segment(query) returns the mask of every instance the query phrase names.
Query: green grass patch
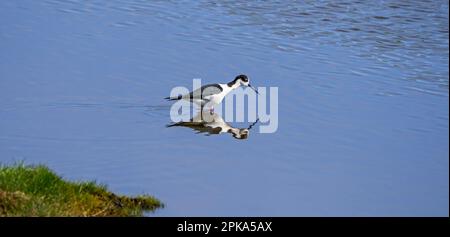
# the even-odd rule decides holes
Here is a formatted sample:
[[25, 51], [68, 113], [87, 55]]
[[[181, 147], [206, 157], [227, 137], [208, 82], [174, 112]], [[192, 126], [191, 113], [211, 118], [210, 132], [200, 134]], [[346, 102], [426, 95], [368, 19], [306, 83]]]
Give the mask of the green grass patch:
[[96, 182], [72, 182], [64, 180], [45, 166], [41, 165], [34, 166], [19, 164], [9, 166], [0, 165], [0, 216], [142, 216], [145, 211], [153, 211], [164, 206], [161, 202], [152, 196], [144, 195], [133, 197], [129, 197], [115, 194], [107, 190], [106, 186], [97, 184]]

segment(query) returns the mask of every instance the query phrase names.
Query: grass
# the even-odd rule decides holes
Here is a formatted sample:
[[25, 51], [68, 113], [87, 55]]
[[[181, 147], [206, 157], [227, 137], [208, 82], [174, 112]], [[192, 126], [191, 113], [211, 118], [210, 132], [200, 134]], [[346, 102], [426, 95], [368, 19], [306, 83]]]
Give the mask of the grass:
[[133, 197], [122, 196], [113, 193], [107, 190], [106, 186], [97, 184], [96, 182], [72, 182], [64, 180], [45, 166], [41, 165], [34, 166], [19, 164], [8, 166], [0, 165], [0, 216], [142, 216], [145, 211], [151, 211], [164, 206], [161, 202], [152, 196], [144, 195]]

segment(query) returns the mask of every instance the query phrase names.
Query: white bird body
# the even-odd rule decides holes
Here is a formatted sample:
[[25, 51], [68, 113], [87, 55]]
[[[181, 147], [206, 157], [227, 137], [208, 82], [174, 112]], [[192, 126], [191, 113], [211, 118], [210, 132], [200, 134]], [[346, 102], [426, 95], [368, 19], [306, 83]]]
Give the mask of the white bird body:
[[221, 92], [218, 94], [211, 95], [203, 97], [207, 100], [208, 100], [211, 105], [211, 106], [215, 106], [221, 103], [226, 95], [236, 88], [233, 88], [235, 87], [237, 88], [239, 86], [230, 87], [226, 84], [217, 84], [222, 88], [222, 92]]

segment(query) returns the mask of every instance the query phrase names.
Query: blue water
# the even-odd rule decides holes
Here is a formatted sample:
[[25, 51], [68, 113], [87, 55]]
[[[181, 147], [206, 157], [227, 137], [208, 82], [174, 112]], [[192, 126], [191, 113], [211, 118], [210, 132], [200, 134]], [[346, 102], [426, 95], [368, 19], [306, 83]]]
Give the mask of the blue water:
[[[103, 1], [0, 1], [0, 163], [23, 161], [30, 164], [43, 163], [70, 180], [96, 180], [107, 185], [115, 192], [133, 195], [149, 193], [161, 199], [167, 207], [149, 215], [174, 216], [449, 216], [449, 62], [448, 1], [278, 1]], [[279, 86], [279, 127], [275, 134], [260, 134], [253, 128], [246, 140], [238, 140], [227, 134], [205, 136], [187, 128], [168, 128], [170, 103], [163, 100], [174, 86], [192, 86], [192, 78], [202, 78], [204, 83], [228, 82], [241, 72], [249, 75], [254, 86]]]

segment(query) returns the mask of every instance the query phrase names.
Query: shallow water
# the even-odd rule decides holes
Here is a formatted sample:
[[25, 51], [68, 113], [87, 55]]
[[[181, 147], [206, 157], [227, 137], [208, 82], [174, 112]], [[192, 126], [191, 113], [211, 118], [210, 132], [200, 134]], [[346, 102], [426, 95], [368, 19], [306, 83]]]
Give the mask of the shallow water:
[[[106, 184], [114, 191], [125, 194], [151, 193], [165, 202], [167, 207], [152, 214], [163, 216], [196, 216], [227, 215], [250, 216], [270, 215], [281, 216], [362, 216], [383, 215], [406, 216], [448, 216], [449, 211], [449, 96], [448, 1], [291, 1], [195, 1], [91, 1], [87, 3], [77, 0], [53, 1], [0, 1], [0, 153], [0, 162], [44, 163], [68, 179], [93, 179]], [[205, 83], [230, 81], [240, 72], [249, 75], [254, 86], [279, 86], [279, 127], [275, 134], [259, 134], [256, 126], [245, 140], [238, 140], [227, 134], [206, 136], [188, 128], [168, 128], [170, 103], [163, 100], [174, 86], [192, 86], [192, 78], [202, 78]]]

